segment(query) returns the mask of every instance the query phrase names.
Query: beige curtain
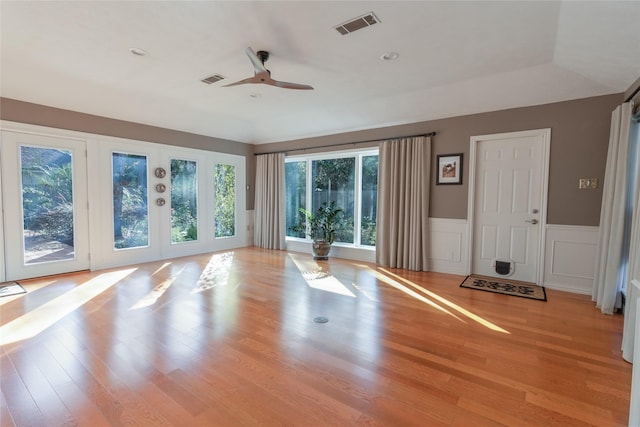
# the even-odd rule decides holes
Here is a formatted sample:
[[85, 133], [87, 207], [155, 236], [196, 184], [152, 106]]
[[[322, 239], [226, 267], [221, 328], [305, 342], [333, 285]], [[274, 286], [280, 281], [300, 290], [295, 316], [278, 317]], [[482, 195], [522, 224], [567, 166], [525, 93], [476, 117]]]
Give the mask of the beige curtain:
[[286, 233], [285, 208], [285, 182], [284, 153], [271, 153], [257, 156], [256, 165], [255, 202], [254, 245], [263, 248], [284, 250], [286, 246], [285, 237]]
[[431, 137], [420, 136], [380, 142], [379, 153], [379, 179], [376, 248], [376, 260], [380, 265], [419, 271], [429, 271], [429, 252], [428, 229], [431, 152]]
[[613, 314], [614, 310], [621, 306], [620, 290], [622, 289], [625, 274], [619, 274], [625, 270], [622, 266], [625, 214], [627, 201], [628, 156], [632, 108], [631, 103], [624, 103], [616, 108], [612, 114], [612, 122], [603, 189], [603, 195], [600, 219], [599, 234], [594, 275], [593, 299], [604, 314]]

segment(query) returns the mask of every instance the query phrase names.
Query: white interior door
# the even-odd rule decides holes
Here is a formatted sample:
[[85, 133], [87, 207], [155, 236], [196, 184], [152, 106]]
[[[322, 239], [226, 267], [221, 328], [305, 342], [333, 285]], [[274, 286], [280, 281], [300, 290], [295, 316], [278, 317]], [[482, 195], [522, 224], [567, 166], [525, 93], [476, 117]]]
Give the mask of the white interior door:
[[[470, 190], [472, 233], [471, 273], [495, 277], [508, 277], [513, 280], [537, 283], [541, 280], [542, 245], [546, 220], [546, 196], [550, 129], [471, 137], [472, 163], [475, 169]], [[496, 261], [509, 263], [510, 271], [506, 274], [496, 273]]]
[[2, 184], [5, 267], [6, 280], [11, 280], [49, 275], [89, 269], [89, 252], [86, 147], [85, 141], [23, 133], [2, 131]]

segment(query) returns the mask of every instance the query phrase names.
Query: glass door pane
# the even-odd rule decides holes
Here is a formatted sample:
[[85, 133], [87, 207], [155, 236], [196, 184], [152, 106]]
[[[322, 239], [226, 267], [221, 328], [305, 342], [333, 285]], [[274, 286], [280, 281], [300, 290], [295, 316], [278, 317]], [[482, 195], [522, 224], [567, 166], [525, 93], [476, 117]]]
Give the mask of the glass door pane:
[[188, 160], [171, 159], [171, 244], [198, 240], [197, 213], [198, 184], [197, 175], [197, 162]]
[[113, 202], [113, 240], [115, 249], [124, 249], [144, 247], [149, 245], [147, 181], [147, 157], [143, 155], [138, 155], [122, 153], [112, 153]]
[[20, 150], [21, 184], [23, 220], [23, 236], [24, 242], [23, 256], [24, 264], [31, 264], [71, 259], [75, 259], [74, 237], [73, 186], [72, 155], [71, 150], [27, 146], [23, 145]]
[[236, 180], [235, 165], [215, 164], [215, 238], [235, 236], [236, 231], [235, 227], [236, 217], [235, 219], [236, 205], [235, 198]]

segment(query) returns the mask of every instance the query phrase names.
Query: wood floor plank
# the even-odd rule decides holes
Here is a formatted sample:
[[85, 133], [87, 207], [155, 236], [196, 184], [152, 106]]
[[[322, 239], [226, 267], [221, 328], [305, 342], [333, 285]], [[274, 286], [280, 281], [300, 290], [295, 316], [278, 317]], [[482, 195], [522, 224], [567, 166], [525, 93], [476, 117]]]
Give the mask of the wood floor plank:
[[4, 395], [0, 389], [0, 426], [7, 427], [15, 427], [15, 424], [12, 418]]
[[[106, 271], [86, 272], [22, 281], [29, 292], [0, 303], [0, 337], [14, 336], [16, 321], [51, 302], [68, 309], [61, 317], [30, 316], [29, 333], [16, 334], [21, 338], [0, 346], [0, 426], [81, 426], [156, 425], [169, 426], [306, 425], [321, 426], [363, 425], [372, 426], [626, 426], [628, 418], [631, 366], [621, 359], [622, 316], [603, 316], [587, 296], [547, 290], [547, 303], [461, 288], [462, 276], [384, 268], [373, 264], [336, 259], [316, 263], [309, 254], [251, 248], [135, 265], [135, 270], [77, 307], [69, 293], [85, 292], [83, 287]], [[314, 323], [316, 316], [327, 316], [329, 323]]]
[[62, 425], [69, 426], [76, 425], [76, 421], [68, 410], [42, 372], [38, 367], [26, 353], [30, 351], [23, 349], [12, 354], [11, 357], [17, 373], [21, 378], [42, 415], [47, 425]]
[[19, 426], [47, 426], [47, 423], [41, 412], [26, 386], [11, 363], [3, 363], [3, 373], [0, 379], [0, 386], [13, 422]]

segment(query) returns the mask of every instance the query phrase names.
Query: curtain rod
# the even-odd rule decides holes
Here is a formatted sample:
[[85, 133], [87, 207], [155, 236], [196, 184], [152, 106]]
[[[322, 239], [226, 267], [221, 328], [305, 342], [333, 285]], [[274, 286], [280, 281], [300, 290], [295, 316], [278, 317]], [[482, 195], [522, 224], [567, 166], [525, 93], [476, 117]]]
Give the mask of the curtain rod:
[[334, 147], [343, 146], [347, 146], [351, 145], [354, 146], [360, 144], [379, 142], [388, 140], [393, 139], [398, 139], [416, 137], [422, 136], [429, 137], [435, 136], [437, 134], [435, 131], [429, 133], [412, 135], [382, 139], [352, 142], [338, 143], [312, 147], [302, 148], [297, 148], [286, 150], [268, 152], [254, 153], [254, 155], [272, 154], [281, 153], [286, 153], [298, 151], [303, 151]]

